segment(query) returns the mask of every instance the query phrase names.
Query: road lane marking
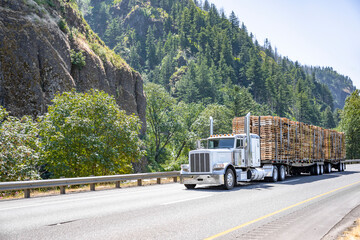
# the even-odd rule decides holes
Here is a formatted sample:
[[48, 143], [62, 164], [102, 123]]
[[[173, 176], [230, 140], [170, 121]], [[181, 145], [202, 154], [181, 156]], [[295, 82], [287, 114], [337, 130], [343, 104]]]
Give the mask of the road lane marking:
[[169, 202], [161, 204], [162, 205], [169, 205], [183, 202], [195, 200], [209, 197], [214, 196], [212, 195], [207, 195], [203, 196], [197, 197], [192, 198], [184, 199], [171, 202]]
[[266, 215], [253, 220], [237, 226], [220, 233], [207, 238], [204, 240], [211, 240], [225, 235], [229, 233], [242, 228], [249, 225], [265, 219], [272, 216], [298, 206], [316, 199], [332, 193], [346, 188], [360, 183], [360, 181], [353, 183], [330, 191], [316, 196], [305, 200], [295, 204], [289, 206], [274, 212], [270, 213]]

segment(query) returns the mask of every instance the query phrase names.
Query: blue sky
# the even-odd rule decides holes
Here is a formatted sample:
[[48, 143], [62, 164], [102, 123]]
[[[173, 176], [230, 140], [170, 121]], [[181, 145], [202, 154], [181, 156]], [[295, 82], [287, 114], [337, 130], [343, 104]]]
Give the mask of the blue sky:
[[357, 88], [360, 89], [360, 0], [209, 0], [210, 3], [214, 3], [219, 10], [223, 8], [227, 16], [233, 11], [238, 16], [239, 20], [245, 24], [249, 32], [252, 32], [262, 46], [265, 38], [268, 38], [273, 48], [277, 47], [278, 53], [294, 61], [299, 61], [302, 65], [325, 66], [329, 66], [341, 74], [350, 77]]

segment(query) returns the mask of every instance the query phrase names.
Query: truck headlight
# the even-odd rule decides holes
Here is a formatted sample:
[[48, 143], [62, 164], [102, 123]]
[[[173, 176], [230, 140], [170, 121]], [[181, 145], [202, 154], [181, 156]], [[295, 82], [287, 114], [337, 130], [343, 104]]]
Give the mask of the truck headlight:
[[225, 168], [225, 164], [223, 163], [216, 163], [218, 164], [214, 164], [213, 169], [216, 170], [221, 170]]
[[189, 172], [189, 164], [182, 164], [181, 166], [181, 170], [185, 172]]

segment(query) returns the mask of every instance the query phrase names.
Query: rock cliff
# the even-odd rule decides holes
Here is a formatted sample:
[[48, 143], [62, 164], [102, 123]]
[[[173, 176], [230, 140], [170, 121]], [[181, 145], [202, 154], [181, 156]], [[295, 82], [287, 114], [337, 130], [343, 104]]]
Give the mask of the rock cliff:
[[35, 117], [45, 112], [52, 99], [57, 92], [69, 91], [74, 88], [78, 91], [84, 91], [94, 88], [102, 90], [114, 96], [119, 106], [128, 113], [134, 113], [139, 116], [143, 124], [143, 133], [145, 129], [145, 112], [146, 102], [143, 91], [143, 82], [141, 76], [127, 65], [124, 60], [106, 47], [105, 45], [90, 28], [81, 15], [72, 1], [54, 0], [0, 0], [0, 104], [10, 111], [12, 115], [19, 116], [27, 114]]

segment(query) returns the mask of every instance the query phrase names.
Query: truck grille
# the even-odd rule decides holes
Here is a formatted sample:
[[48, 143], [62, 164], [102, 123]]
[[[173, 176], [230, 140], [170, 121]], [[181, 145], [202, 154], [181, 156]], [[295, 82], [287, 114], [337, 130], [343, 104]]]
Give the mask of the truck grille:
[[210, 164], [209, 153], [194, 153], [190, 155], [190, 171], [193, 172], [210, 172]]

